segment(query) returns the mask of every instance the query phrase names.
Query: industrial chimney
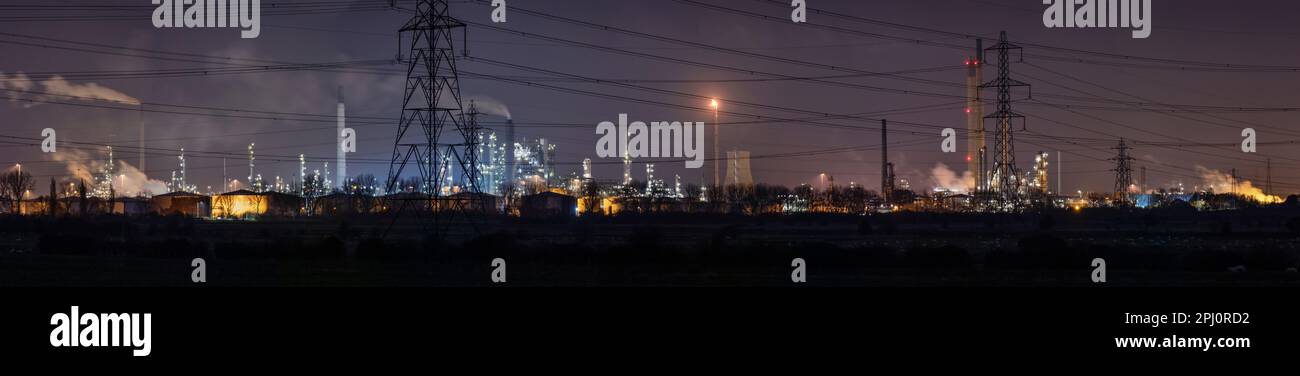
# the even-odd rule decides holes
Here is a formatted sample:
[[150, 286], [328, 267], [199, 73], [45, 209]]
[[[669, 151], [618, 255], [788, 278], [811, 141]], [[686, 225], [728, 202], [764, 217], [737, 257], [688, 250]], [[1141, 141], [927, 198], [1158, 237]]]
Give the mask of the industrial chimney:
[[336, 142], [335, 147], [337, 155], [336, 166], [337, 171], [335, 179], [340, 182], [340, 186], [346, 191], [348, 178], [346, 160], [346, 153], [343, 147], [346, 126], [345, 113], [345, 107], [341, 85], [338, 90]]

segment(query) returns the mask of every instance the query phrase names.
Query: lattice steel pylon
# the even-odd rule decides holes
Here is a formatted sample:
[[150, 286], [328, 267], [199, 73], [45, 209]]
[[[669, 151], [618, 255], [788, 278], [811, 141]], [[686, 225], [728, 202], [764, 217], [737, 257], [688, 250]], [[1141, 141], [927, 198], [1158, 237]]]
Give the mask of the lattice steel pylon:
[[1028, 87], [1029, 84], [1010, 78], [1010, 50], [1023, 50], [1019, 46], [1008, 42], [1006, 32], [1002, 30], [998, 43], [984, 51], [996, 51], [998, 55], [998, 77], [979, 86], [981, 89], [990, 88], [997, 88], [997, 103], [995, 112], [984, 117], [985, 122], [992, 119], [996, 124], [994, 151], [994, 165], [988, 176], [990, 183], [988, 189], [992, 194], [991, 200], [997, 210], [1013, 210], [1020, 207], [1021, 199], [1019, 192], [1020, 180], [1017, 171], [1014, 146], [1013, 123], [1015, 119], [1019, 119], [1023, 125], [1024, 116], [1011, 110], [1011, 93], [1013, 87]]
[[1130, 188], [1133, 184], [1131, 162], [1133, 159], [1128, 151], [1132, 149], [1127, 145], [1122, 137], [1117, 147], [1113, 149], [1118, 151], [1118, 156], [1108, 159], [1116, 162], [1116, 167], [1110, 171], [1115, 172], [1115, 176], [1114, 191], [1117, 204], [1125, 206], [1133, 204], [1129, 192]]
[[[403, 58], [399, 52], [398, 61], [407, 63], [407, 75], [401, 115], [397, 128], [386, 186], [387, 194], [402, 193], [399, 184], [403, 172], [414, 158], [421, 179], [414, 192], [407, 192], [388, 206], [395, 218], [416, 202], [418, 212], [432, 210], [434, 238], [440, 237], [443, 231], [444, 211], [463, 213], [464, 203], [449, 199], [450, 188], [443, 185], [452, 172], [451, 163], [457, 163], [464, 175], [461, 191], [477, 195], [482, 190], [479, 183], [476, 153], [478, 140], [476, 122], [467, 121], [464, 115], [453, 35], [458, 28], [464, 32], [465, 24], [451, 16], [447, 0], [415, 0], [415, 8], [395, 7], [415, 14], [399, 29], [399, 43], [409, 42], [409, 55]], [[449, 127], [454, 128], [459, 139], [444, 140], [443, 131]], [[419, 134], [408, 134], [413, 125], [418, 125]]]

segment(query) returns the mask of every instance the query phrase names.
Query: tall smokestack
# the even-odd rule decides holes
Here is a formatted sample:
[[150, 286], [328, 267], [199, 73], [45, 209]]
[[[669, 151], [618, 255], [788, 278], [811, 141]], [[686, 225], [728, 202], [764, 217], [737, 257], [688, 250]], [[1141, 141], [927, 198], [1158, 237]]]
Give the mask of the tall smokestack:
[[887, 123], [887, 120], [881, 119], [881, 141], [882, 163], [881, 172], [882, 176], [881, 187], [881, 194], [885, 201], [885, 203], [889, 203], [893, 188], [892, 189], [891, 174], [888, 159]]
[[982, 39], [977, 39], [975, 53], [965, 61], [967, 69], [966, 80], [966, 104], [965, 109], [967, 132], [967, 153], [966, 158], [968, 171], [972, 172], [975, 182], [975, 187], [971, 187], [976, 191], [985, 189], [984, 185], [985, 177], [981, 161], [976, 160], [982, 156], [975, 155], [985, 148], [985, 137], [983, 127], [983, 110], [980, 87], [983, 83], [982, 77], [983, 55]]
[[987, 146], [982, 146], [978, 152], [978, 169], [976, 170], [977, 174], [977, 187], [981, 190], [987, 190], [988, 188], [987, 174], [983, 173], [987, 170]]
[[254, 177], [255, 163], [255, 154], [254, 150], [255, 146], [255, 143], [250, 143], [248, 147], [248, 162], [249, 174], [246, 183], [250, 188], [247, 188], [251, 191], [258, 191], [252, 185]]
[[140, 172], [147, 177], [147, 172], [145, 164], [145, 140], [144, 133], [145, 135], [144, 126], [144, 104], [141, 102], [139, 110], [139, 136], [138, 165]]
[[345, 114], [345, 106], [343, 98], [342, 87], [340, 86], [338, 90], [337, 115], [336, 143], [335, 147], [336, 151], [336, 165], [337, 171], [335, 179], [342, 183], [339, 186], [346, 190], [348, 175], [347, 176], [346, 153], [343, 148], [344, 134], [346, 125]]
[[517, 159], [515, 155], [515, 126], [511, 118], [507, 118], [506, 123], [506, 139], [507, 157], [509, 161], [507, 165], [509, 170], [506, 175], [509, 182], [513, 187], [516, 177], [517, 163]]
[[298, 195], [305, 198], [307, 196], [306, 187], [306, 175], [305, 154], [299, 154], [300, 169], [300, 173], [298, 181], [300, 190]]

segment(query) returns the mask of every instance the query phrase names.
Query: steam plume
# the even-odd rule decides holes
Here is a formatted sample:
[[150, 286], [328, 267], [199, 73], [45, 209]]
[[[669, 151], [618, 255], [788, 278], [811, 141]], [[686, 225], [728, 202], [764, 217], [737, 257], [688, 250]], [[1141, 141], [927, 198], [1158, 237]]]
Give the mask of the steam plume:
[[958, 176], [958, 174], [943, 163], [936, 163], [936, 165], [931, 171], [930, 179], [935, 188], [942, 188], [957, 193], [967, 193], [975, 184], [975, 180], [971, 172], [967, 171]]

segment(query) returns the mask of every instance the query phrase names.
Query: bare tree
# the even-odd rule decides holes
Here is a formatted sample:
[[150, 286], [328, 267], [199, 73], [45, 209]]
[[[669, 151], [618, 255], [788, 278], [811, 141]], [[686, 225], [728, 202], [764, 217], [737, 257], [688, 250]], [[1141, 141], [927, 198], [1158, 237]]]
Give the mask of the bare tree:
[[7, 172], [0, 174], [0, 196], [8, 200], [12, 203], [12, 212], [20, 215], [21, 204], [24, 194], [33, 188], [34, 183], [34, 179], [30, 173], [15, 169]]
[[378, 179], [372, 174], [362, 174], [349, 179], [344, 186], [344, 193], [355, 196], [375, 196], [379, 187]]
[[586, 207], [586, 214], [605, 214], [602, 206], [600, 194], [601, 188], [599, 184], [593, 179], [588, 179], [583, 182], [582, 187], [583, 200], [585, 201]]
[[710, 208], [710, 212], [715, 213], [721, 213], [725, 211], [727, 196], [722, 186], [714, 185], [710, 185], [705, 192], [705, 196], [708, 202]]
[[52, 177], [50, 180], [49, 196], [47, 198], [47, 214], [52, 217], [56, 215], [57, 205], [58, 204], [57, 197], [56, 185], [55, 181]]

